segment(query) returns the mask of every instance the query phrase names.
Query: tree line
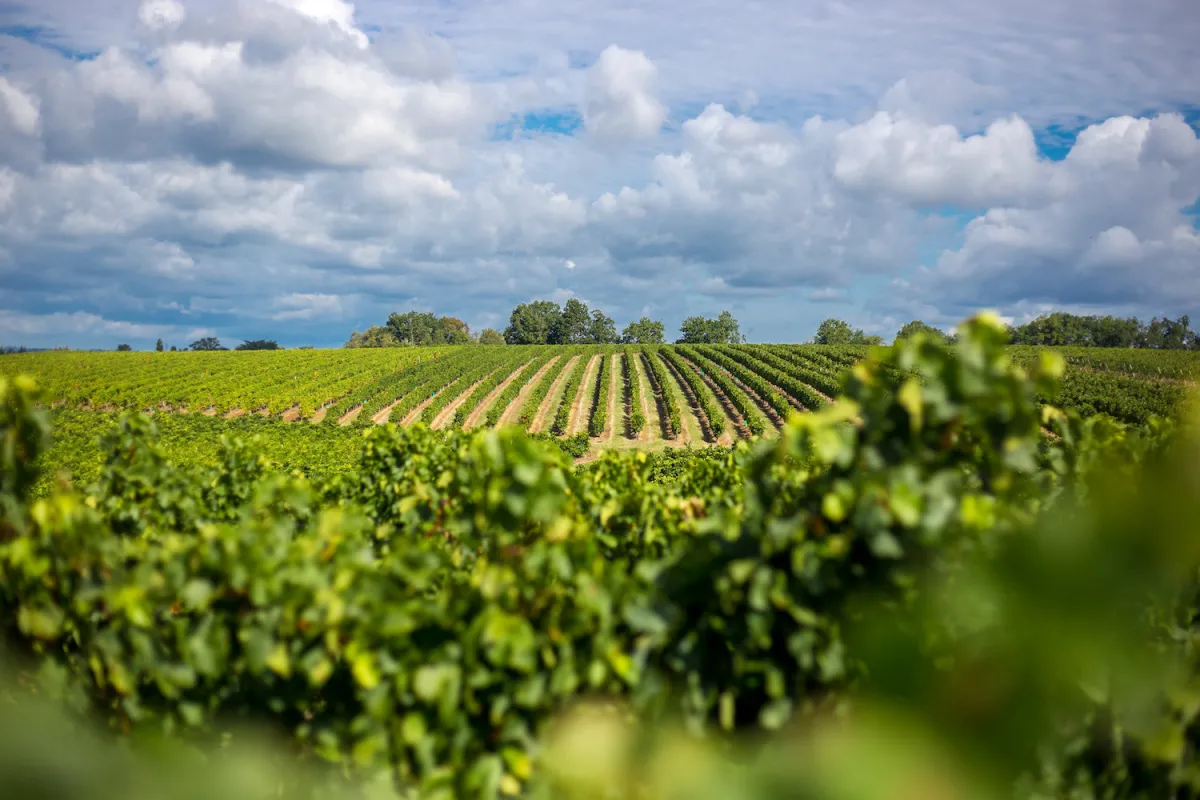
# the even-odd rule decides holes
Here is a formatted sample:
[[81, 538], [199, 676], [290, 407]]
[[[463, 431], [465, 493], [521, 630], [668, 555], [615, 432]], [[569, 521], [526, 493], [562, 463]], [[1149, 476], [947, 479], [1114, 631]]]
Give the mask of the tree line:
[[[552, 301], [539, 300], [520, 304], [511, 311], [508, 325], [503, 332], [488, 327], [476, 334], [461, 319], [447, 316], [438, 317], [434, 313], [413, 311], [391, 313], [384, 325], [372, 325], [362, 332], [354, 331], [344, 347], [439, 346], [467, 344], [497, 345], [590, 344], [666, 344], [664, 323], [644, 316], [627, 324], [619, 335], [614, 320], [600, 309], [591, 309], [582, 301], [572, 298], [562, 305]], [[737, 321], [729, 311], [723, 311], [715, 318], [692, 316], [683, 321], [676, 343], [745, 343]]]

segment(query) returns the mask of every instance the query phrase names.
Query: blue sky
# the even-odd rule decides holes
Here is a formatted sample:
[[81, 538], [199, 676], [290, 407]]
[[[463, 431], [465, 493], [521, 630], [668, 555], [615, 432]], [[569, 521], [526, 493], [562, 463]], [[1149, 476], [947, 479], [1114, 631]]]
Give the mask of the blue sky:
[[886, 336], [914, 317], [945, 326], [982, 307], [1020, 321], [1050, 309], [1200, 317], [1200, 83], [1200, 16], [1174, 0], [1097, 0], [1084, 15], [1068, 0], [964, 6], [951, 0], [762, 0], [756, 4], [557, 0], [475, 3], [308, 0], [0, 0], [0, 345], [103, 347], [184, 344], [204, 334], [331, 347], [394, 310], [413, 308], [462, 317], [475, 329], [504, 326], [512, 306], [531, 299], [582, 299], [624, 323], [648, 313], [674, 331], [684, 316], [732, 310], [755, 340], [803, 341], [830, 315]]

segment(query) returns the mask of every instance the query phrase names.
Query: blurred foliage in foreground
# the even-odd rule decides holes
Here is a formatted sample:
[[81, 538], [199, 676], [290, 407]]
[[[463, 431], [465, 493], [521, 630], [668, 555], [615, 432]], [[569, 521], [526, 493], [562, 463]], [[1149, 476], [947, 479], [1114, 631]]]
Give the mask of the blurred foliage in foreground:
[[[920, 337], [877, 351], [849, 374], [843, 401], [822, 413], [793, 417], [777, 440], [660, 469], [639, 455], [612, 455], [576, 471], [562, 453], [503, 430], [438, 439], [388, 426], [365, 435], [358, 471], [320, 481], [269, 474], [251, 443], [227, 441], [218, 468], [167, 463], [146, 420], [130, 416], [107, 438], [108, 462], [89, 491], [31, 500], [48, 431], [33, 385], [22, 379], [0, 384], [0, 611], [9, 658], [0, 699], [0, 796], [28, 798], [357, 796], [591, 798], [1151, 798], [1199, 796], [1200, 694], [1193, 643], [1200, 544], [1200, 438], [1192, 424], [1156, 421], [1139, 428], [1062, 414], [1037, 402], [1054, 394], [1062, 366], [1050, 356], [1028, 373], [1010, 364], [999, 322], [984, 316], [966, 323], [953, 347]], [[895, 370], [914, 376], [897, 389], [877, 376]]]

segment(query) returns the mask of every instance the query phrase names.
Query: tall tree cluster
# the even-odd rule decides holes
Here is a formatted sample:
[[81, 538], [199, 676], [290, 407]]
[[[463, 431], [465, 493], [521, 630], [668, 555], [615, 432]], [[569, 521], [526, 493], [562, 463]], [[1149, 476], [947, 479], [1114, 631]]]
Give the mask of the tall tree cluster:
[[712, 319], [701, 316], [687, 317], [680, 326], [681, 337], [676, 340], [676, 344], [740, 344], [746, 341], [745, 336], [740, 333], [739, 324], [729, 311], [721, 311], [717, 318]]
[[384, 325], [372, 325], [362, 332], [354, 331], [344, 347], [442, 346], [446, 345], [469, 344], [475, 342], [468, 325], [460, 319], [448, 316], [439, 317], [430, 312], [407, 311], [391, 313]]
[[882, 344], [882, 338], [878, 336], [865, 334], [863, 330], [854, 328], [848, 323], [842, 320], [834, 318], [828, 318], [822, 322], [812, 340], [814, 344], [831, 345], [865, 345]]
[[1067, 346], [1123, 347], [1132, 348], [1190, 350], [1200, 349], [1200, 335], [1190, 327], [1190, 317], [1185, 315], [1175, 319], [1154, 317], [1148, 324], [1134, 317], [1120, 318], [1114, 316], [1076, 315], [1064, 312], [1053, 312], [1017, 326], [1009, 326], [1010, 341], [1015, 344]]
[[504, 330], [503, 339], [510, 344], [611, 344], [619, 341], [614, 321], [600, 310], [590, 310], [587, 305], [578, 299], [571, 298], [562, 307], [551, 301], [534, 301], [518, 305], [511, 313], [509, 326]]

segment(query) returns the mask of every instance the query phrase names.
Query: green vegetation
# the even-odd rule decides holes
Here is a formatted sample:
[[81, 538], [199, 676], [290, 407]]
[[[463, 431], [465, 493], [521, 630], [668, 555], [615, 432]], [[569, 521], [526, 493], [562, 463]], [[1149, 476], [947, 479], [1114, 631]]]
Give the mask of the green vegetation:
[[[365, 428], [185, 415], [49, 410], [30, 377], [0, 378], [0, 598], [5, 666], [0, 672], [0, 783], [14, 798], [39, 785], [51, 796], [90, 800], [118, 796], [526, 798], [762, 798], [1150, 798], [1195, 796], [1200, 740], [1195, 625], [1200, 569], [1199, 426], [1150, 417], [1139, 427], [1056, 407], [1073, 369], [1049, 350], [1014, 359], [1000, 321], [986, 316], [963, 323], [952, 347], [924, 334], [872, 352], [842, 375], [838, 402], [813, 413], [793, 413], [772, 440], [660, 454], [612, 451], [576, 467], [567, 451], [584, 433], [555, 445], [511, 427], [475, 432], [384, 425]], [[86, 483], [55, 483], [45, 472], [79, 420], [95, 420], [101, 435]], [[750, 348], [660, 348], [677, 371], [686, 358], [728, 381]], [[458, 375], [465, 386], [504, 362], [469, 347]], [[283, 738], [281, 749], [261, 750], [248, 724]], [[298, 475], [290, 458], [320, 459], [329, 467]], [[840, 365], [853, 351], [806, 351]], [[12, 357], [32, 364], [70, 354]]]

